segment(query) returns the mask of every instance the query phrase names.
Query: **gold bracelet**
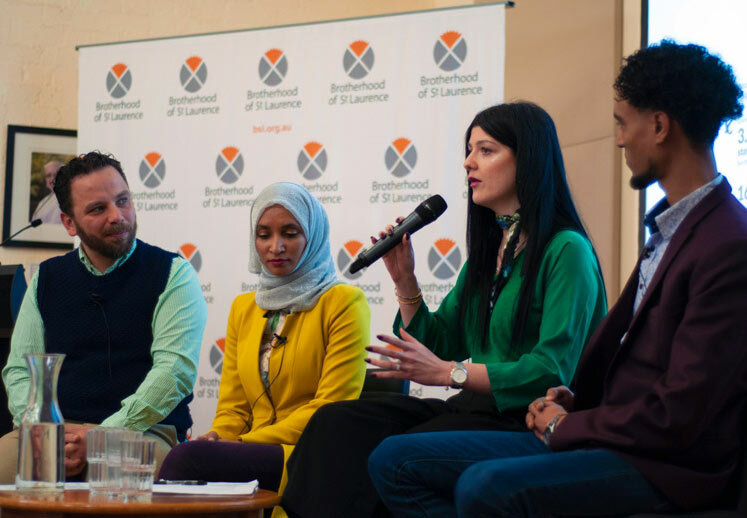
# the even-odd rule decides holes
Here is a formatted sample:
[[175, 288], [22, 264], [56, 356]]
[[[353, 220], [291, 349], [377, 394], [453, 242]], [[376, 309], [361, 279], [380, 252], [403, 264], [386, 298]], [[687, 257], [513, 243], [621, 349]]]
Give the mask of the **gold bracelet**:
[[419, 303], [423, 297], [422, 292], [419, 288], [418, 293], [415, 297], [403, 297], [398, 294], [395, 289], [395, 295], [399, 303], [405, 305], [413, 305]]

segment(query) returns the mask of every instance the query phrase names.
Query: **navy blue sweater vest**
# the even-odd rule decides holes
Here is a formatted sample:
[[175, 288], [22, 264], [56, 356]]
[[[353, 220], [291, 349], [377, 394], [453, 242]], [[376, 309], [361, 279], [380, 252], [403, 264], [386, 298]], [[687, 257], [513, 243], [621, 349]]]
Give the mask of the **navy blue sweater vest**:
[[[153, 365], [150, 352], [153, 339], [152, 320], [156, 304], [167, 283], [174, 254], [138, 240], [135, 251], [125, 263], [107, 275], [97, 276], [90, 273], [80, 261], [77, 250], [45, 261], [40, 265], [37, 292], [38, 305], [45, 328], [45, 348], [48, 353], [65, 353], [58, 384], [58, 398], [63, 416], [70, 420], [99, 423], [121, 408], [121, 401], [135, 392]], [[192, 423], [187, 403], [193, 398], [190, 393], [161, 423], [175, 425], [181, 440]]]

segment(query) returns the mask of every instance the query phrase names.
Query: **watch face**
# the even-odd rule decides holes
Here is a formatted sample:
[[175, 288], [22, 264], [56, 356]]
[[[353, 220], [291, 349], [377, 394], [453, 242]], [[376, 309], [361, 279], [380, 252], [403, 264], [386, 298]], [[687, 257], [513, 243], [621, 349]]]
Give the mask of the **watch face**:
[[458, 384], [462, 384], [466, 382], [467, 378], [467, 374], [466, 370], [460, 368], [456, 368], [451, 372], [451, 377], [454, 382]]

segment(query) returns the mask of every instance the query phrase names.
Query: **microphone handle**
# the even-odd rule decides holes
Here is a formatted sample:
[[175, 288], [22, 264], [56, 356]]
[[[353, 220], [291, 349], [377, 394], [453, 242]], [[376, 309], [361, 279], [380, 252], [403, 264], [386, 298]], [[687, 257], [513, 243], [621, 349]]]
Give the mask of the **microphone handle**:
[[360, 253], [356, 259], [351, 265], [349, 270], [352, 275], [361, 269], [368, 266], [374, 262], [379, 258], [401, 243], [403, 236], [407, 233], [411, 234], [423, 227], [426, 223], [420, 215], [414, 212], [393, 229], [392, 234], [384, 237], [368, 248]]
[[34, 220], [26, 226], [22, 228], [4, 240], [0, 243], [0, 247], [3, 246], [11, 240], [16, 236], [29, 228], [39, 226], [40, 223], [36, 223], [37, 220]]

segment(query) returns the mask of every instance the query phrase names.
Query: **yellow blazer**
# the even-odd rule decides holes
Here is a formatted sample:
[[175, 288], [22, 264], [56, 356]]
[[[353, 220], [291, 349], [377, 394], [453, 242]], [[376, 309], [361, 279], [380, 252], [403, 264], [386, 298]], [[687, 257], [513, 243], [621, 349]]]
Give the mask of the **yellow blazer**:
[[[255, 292], [240, 295], [233, 302], [228, 321], [218, 403], [212, 428], [221, 438], [239, 440], [243, 442], [278, 444], [283, 447], [285, 462], [309, 420], [318, 407], [330, 402], [357, 399], [362, 389], [365, 373], [366, 347], [370, 339], [370, 311], [365, 297], [361, 289], [345, 284], [338, 284], [326, 291], [312, 309], [287, 315], [283, 328], [278, 334], [287, 338], [287, 342], [271, 351], [269, 367], [270, 397], [266, 394], [259, 373], [259, 350], [262, 334], [266, 324], [265, 311], [255, 304]], [[287, 475], [284, 468], [279, 491], [285, 488]]]

